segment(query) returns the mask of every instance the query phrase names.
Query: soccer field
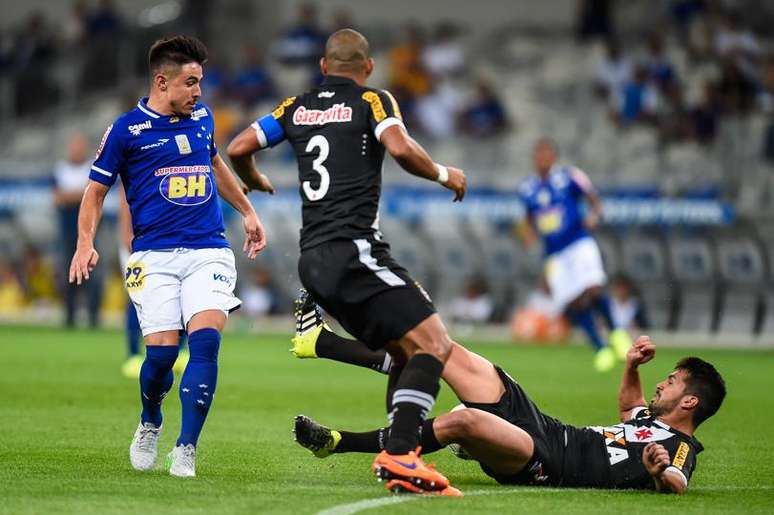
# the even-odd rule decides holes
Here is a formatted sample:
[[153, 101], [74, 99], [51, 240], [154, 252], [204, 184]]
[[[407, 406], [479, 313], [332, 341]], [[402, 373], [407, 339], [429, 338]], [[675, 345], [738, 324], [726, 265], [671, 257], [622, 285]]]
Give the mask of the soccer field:
[[[127, 449], [139, 415], [138, 384], [118, 374], [124, 351], [123, 334], [116, 331], [73, 331], [28, 327], [1, 327], [0, 418], [3, 430], [0, 439], [0, 512], [7, 513], [315, 513], [328, 509], [328, 513], [407, 513], [419, 510], [447, 513], [542, 513], [650, 513], [663, 510], [695, 513], [774, 512], [774, 454], [770, 448], [774, 418], [773, 382], [774, 356], [772, 352], [660, 349], [656, 360], [642, 369], [648, 398], [657, 379], [665, 375], [679, 357], [693, 353], [714, 362], [727, 381], [729, 394], [722, 409], [696, 435], [705, 446], [687, 494], [681, 498], [651, 493], [506, 487], [498, 486], [472, 463], [459, 460], [446, 451], [427, 456], [467, 495], [463, 499], [392, 497], [370, 474], [371, 455], [345, 455], [319, 460], [292, 442], [292, 417], [302, 412], [334, 427], [365, 430], [384, 424], [384, 375], [320, 360], [297, 361], [288, 354], [288, 336], [227, 335], [222, 346], [217, 397], [200, 441], [196, 480], [181, 480], [158, 471], [142, 474], [130, 468]], [[509, 370], [547, 413], [581, 426], [616, 423], [616, 396], [620, 370], [606, 376], [593, 373], [586, 347], [521, 347], [467, 342], [468, 346]], [[169, 452], [179, 429], [179, 405], [176, 386], [165, 403], [165, 419], [159, 454]], [[434, 413], [449, 409], [457, 403], [445, 386]]]

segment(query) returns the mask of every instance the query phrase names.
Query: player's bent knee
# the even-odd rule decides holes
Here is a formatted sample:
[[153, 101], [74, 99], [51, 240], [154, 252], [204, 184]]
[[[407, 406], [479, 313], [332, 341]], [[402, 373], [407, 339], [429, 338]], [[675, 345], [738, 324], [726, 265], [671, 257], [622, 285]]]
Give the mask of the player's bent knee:
[[444, 415], [436, 420], [437, 428], [434, 424], [437, 434], [442, 434], [447, 441], [463, 441], [471, 438], [476, 435], [480, 421], [478, 410], [465, 408]]

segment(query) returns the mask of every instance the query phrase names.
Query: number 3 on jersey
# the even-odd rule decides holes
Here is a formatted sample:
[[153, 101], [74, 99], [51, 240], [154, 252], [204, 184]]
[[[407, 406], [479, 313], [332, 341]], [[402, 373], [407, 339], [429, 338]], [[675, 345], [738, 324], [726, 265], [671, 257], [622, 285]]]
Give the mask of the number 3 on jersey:
[[305, 150], [307, 152], [312, 152], [316, 149], [319, 149], [319, 156], [312, 162], [312, 167], [320, 176], [320, 186], [315, 190], [311, 185], [310, 181], [303, 181], [302, 186], [303, 190], [307, 197], [311, 201], [316, 201], [322, 199], [328, 191], [330, 184], [330, 175], [324, 163], [329, 155], [330, 146], [328, 141], [323, 135], [316, 135], [309, 140]]

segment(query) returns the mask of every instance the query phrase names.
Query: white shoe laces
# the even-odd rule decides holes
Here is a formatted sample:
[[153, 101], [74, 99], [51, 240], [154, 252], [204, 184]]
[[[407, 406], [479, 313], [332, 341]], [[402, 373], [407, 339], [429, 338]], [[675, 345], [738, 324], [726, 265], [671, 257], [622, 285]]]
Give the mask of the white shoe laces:
[[150, 452], [154, 449], [160, 428], [153, 427], [149, 425], [145, 425], [140, 429], [136, 447], [140, 450], [146, 452]]

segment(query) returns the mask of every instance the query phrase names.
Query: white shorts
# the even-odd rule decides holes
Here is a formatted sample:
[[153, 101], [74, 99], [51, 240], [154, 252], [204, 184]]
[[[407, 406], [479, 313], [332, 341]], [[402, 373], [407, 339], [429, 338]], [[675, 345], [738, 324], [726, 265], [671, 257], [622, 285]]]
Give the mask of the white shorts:
[[548, 257], [545, 264], [545, 273], [552, 297], [558, 308], [563, 310], [586, 290], [592, 287], [605, 285], [606, 277], [599, 248], [595, 240], [590, 237], [585, 237], [573, 243], [559, 252]]
[[126, 288], [136, 309], [143, 335], [164, 331], [184, 329], [195, 314], [208, 310], [222, 310], [226, 315], [240, 306], [241, 302], [234, 294], [236, 279], [235, 258], [230, 248], [188, 249], [163, 250], [151, 250], [132, 253], [124, 270]]

